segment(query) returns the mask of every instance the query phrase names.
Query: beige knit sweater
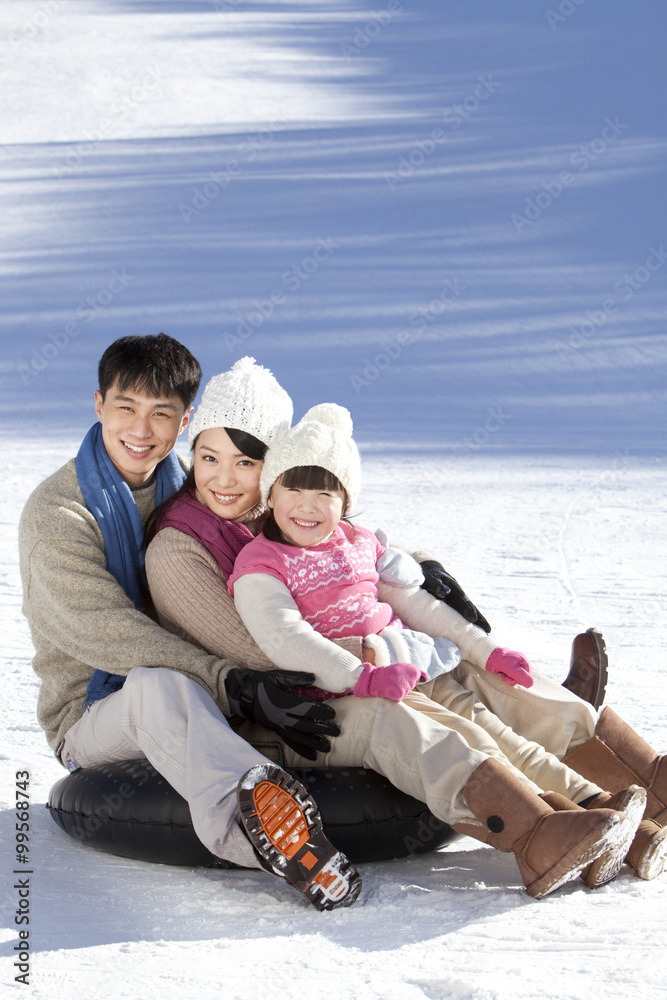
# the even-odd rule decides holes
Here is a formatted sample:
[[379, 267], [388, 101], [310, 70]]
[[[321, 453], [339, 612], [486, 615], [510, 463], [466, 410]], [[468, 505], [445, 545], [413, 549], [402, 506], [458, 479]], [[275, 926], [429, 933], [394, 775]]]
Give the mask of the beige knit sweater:
[[[29, 623], [35, 650], [33, 666], [41, 682], [38, 700], [38, 718], [56, 754], [68, 729], [78, 719], [92, 672], [96, 668], [118, 674], [127, 674], [135, 666], [172, 668], [187, 674], [209, 692], [224, 712], [229, 712], [223, 680], [235, 663], [197, 648], [167, 630], [136, 609], [114, 577], [107, 571], [102, 533], [95, 519], [83, 502], [73, 459], [36, 488], [24, 508], [19, 527], [20, 564], [24, 596], [23, 611]], [[155, 485], [133, 492], [143, 520], [154, 507]]]

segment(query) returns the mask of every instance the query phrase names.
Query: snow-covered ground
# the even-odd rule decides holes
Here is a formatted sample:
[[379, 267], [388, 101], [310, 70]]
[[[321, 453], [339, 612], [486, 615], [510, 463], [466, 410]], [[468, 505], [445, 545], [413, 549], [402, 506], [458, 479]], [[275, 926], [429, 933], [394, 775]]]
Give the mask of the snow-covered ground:
[[61, 773], [36, 725], [30, 637], [21, 613], [15, 525], [32, 487], [74, 453], [91, 420], [96, 363], [104, 347], [122, 333], [166, 331], [189, 344], [210, 376], [246, 353], [271, 368], [294, 397], [297, 417], [316, 401], [333, 400], [350, 407], [366, 464], [361, 521], [408, 545], [431, 548], [462, 579], [502, 639], [558, 681], [565, 676], [571, 637], [593, 623], [606, 635], [612, 668], [607, 699], [656, 746], [667, 749], [665, 412], [666, 408], [665, 7], [657, 0], [629, 4], [620, 0], [383, 0], [375, 7], [356, 0], [6, 0], [0, 8], [3, 53], [1, 387], [3, 486], [0, 515], [3, 636], [1, 833], [3, 840], [2, 996], [27, 989], [14, 981], [13, 775], [26, 768], [31, 774], [32, 953], [29, 995], [45, 998], [302, 998], [381, 1000], [665, 997], [664, 920], [667, 878], [644, 884], [627, 873], [594, 894], [573, 885], [538, 903], [521, 893], [514, 860], [466, 839], [427, 857], [363, 866], [363, 895], [351, 909], [318, 915], [267, 875], [155, 867], [89, 852], [61, 834], [41, 805]]

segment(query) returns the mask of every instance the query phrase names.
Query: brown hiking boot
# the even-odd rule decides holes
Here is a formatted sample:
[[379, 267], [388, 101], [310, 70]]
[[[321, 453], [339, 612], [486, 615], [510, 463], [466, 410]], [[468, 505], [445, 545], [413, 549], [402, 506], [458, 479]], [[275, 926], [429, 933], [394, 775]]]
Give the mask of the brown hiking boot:
[[593, 627], [575, 637], [572, 648], [569, 674], [561, 685], [597, 709], [603, 704], [608, 678], [608, 660], [605, 643], [601, 632]]
[[634, 840], [645, 808], [646, 796], [645, 790], [639, 786], [634, 785], [617, 793], [613, 796], [606, 792], [601, 793], [584, 807], [578, 805], [557, 792], [544, 792], [540, 797], [556, 811], [572, 809], [576, 810], [602, 808], [611, 809], [624, 815], [625, 832], [618, 842], [602, 854], [581, 872], [581, 877], [589, 888], [597, 888], [611, 881], [618, 875]]
[[578, 876], [584, 868], [605, 852], [617, 845], [625, 833], [623, 815], [608, 809], [554, 811], [541, 797], [526, 786], [513, 770], [490, 758], [476, 768], [463, 789], [465, 800], [475, 817], [480, 821], [479, 825], [470, 823], [454, 824], [453, 829], [490, 845], [501, 851], [514, 853], [527, 893], [534, 898], [541, 898]]
[[321, 911], [351, 905], [360, 893], [361, 876], [342, 853], [336, 850], [324, 834], [318, 808], [306, 789], [293, 777], [278, 767], [268, 764], [252, 767], [240, 781], [237, 790], [237, 799], [243, 828], [265, 868], [282, 877], [302, 894], [307, 901]]

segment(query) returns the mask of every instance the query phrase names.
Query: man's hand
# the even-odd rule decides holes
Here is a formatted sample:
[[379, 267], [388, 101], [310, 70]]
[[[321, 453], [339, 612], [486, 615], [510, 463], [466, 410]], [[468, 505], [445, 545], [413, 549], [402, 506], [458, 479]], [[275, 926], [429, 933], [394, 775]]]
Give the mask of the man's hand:
[[332, 749], [328, 737], [334, 737], [340, 734], [340, 729], [335, 721], [335, 713], [332, 707], [323, 703], [313, 702], [292, 694], [290, 689], [311, 686], [315, 681], [315, 676], [310, 673], [278, 670], [264, 671], [239, 668], [232, 668], [225, 679], [225, 688], [232, 713], [276, 732], [293, 751], [310, 760], [315, 760], [318, 752], [328, 752]]
[[437, 599], [442, 601], [460, 614], [469, 622], [480, 628], [488, 634], [491, 630], [491, 626], [487, 620], [470, 600], [456, 580], [448, 573], [440, 563], [434, 560], [427, 560], [420, 563], [425, 579], [421, 587]]

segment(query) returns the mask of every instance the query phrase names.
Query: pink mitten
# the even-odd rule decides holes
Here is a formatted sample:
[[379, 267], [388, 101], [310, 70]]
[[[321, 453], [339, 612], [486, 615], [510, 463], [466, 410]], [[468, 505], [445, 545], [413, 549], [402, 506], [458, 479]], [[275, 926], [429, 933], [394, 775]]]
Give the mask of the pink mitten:
[[354, 687], [353, 694], [358, 697], [377, 697], [390, 699], [397, 702], [401, 701], [416, 685], [428, 679], [428, 675], [420, 669], [409, 663], [397, 662], [383, 667], [376, 667], [368, 663], [363, 663], [363, 670]]
[[498, 647], [489, 656], [486, 666], [486, 670], [499, 675], [504, 682], [512, 686], [520, 685], [529, 689], [534, 683], [530, 665], [522, 654], [503, 647]]

